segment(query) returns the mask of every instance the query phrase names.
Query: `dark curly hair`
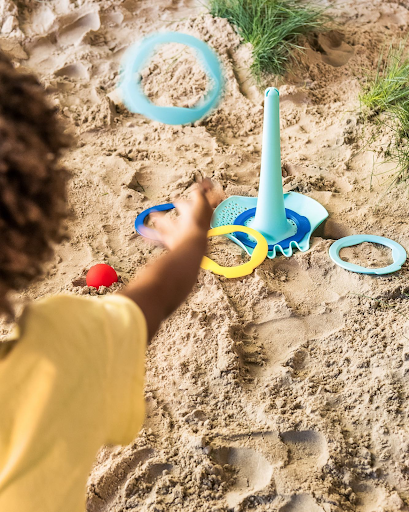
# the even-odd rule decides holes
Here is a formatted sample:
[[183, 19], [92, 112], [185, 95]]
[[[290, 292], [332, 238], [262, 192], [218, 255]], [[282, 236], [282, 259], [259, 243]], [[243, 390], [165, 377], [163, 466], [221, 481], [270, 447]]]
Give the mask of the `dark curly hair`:
[[9, 59], [0, 52], [0, 313], [11, 312], [10, 304], [6, 297], [7, 293], [12, 290], [20, 290], [41, 274], [43, 264], [52, 256], [54, 244], [62, 241], [62, 221], [67, 217], [66, 190], [67, 172], [59, 163], [59, 157], [62, 149], [70, 146], [70, 137], [64, 134], [64, 128], [57, 117], [56, 109], [48, 104], [44, 88], [35, 77], [15, 69]]

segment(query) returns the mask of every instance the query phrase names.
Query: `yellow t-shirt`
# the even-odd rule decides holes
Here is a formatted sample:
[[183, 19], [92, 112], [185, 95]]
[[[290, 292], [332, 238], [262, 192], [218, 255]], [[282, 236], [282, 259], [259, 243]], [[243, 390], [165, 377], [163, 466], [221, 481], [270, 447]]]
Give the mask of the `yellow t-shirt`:
[[42, 300], [27, 306], [19, 324], [19, 338], [13, 349], [0, 360], [0, 512], [85, 512], [86, 482], [98, 449], [104, 444], [126, 444], [134, 439], [142, 425], [145, 413], [143, 394], [144, 368], [147, 329], [145, 319], [141, 311], [133, 301], [121, 295], [110, 295], [99, 299], [67, 296], [59, 296]]

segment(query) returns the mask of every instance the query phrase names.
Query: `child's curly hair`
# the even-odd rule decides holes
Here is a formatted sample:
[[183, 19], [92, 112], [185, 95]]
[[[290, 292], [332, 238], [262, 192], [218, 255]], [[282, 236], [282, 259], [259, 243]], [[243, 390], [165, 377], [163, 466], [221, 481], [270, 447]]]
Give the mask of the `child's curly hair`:
[[47, 102], [44, 89], [34, 76], [20, 72], [15, 69], [7, 57], [0, 52], [0, 313], [11, 312], [11, 307], [5, 296], [9, 291], [21, 289], [41, 274], [42, 266], [52, 255], [54, 243], [60, 242], [62, 238], [62, 220], [67, 216], [66, 195], [67, 172], [58, 162], [61, 150], [69, 146], [70, 140], [64, 133], [55, 110]]

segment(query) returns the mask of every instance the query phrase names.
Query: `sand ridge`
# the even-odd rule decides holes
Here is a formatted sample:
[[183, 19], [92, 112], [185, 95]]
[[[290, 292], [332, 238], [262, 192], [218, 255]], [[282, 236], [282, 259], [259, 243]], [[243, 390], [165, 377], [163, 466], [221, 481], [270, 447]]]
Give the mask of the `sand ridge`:
[[[375, 177], [369, 191], [375, 153], [362, 150], [362, 121], [357, 112], [358, 95], [365, 70], [374, 69], [383, 43], [405, 35], [409, 21], [407, 1], [325, 1], [339, 23], [332, 32], [310, 41], [293, 74], [280, 83], [283, 175], [284, 188], [306, 194], [321, 202], [331, 214], [327, 223], [314, 234], [310, 251], [266, 261], [250, 276], [232, 281], [203, 271], [186, 303], [161, 328], [148, 352], [146, 382], [147, 418], [143, 431], [130, 446], [102, 448], [88, 484], [87, 512], [154, 511], [221, 512], [246, 510], [292, 512], [392, 512], [409, 509], [409, 433], [407, 425], [409, 399], [409, 319], [407, 265], [396, 275], [377, 277], [349, 273], [336, 266], [327, 255], [332, 240], [351, 234], [369, 233], [392, 238], [409, 250], [407, 227], [407, 195], [399, 188], [381, 200], [384, 190], [381, 177]], [[30, 1], [24, 5], [5, 0], [0, 7], [0, 45], [20, 66], [37, 72], [79, 143], [64, 159], [73, 173], [69, 194], [74, 217], [70, 224], [71, 239], [59, 248], [43, 279], [17, 298], [18, 302], [57, 293], [98, 294], [83, 284], [83, 270], [98, 262], [109, 262], [127, 283], [143, 265], [163, 252], [134, 234], [133, 218], [145, 208], [185, 195], [197, 180], [207, 175], [223, 186], [226, 194], [257, 196], [260, 165], [263, 97], [246, 72], [252, 54], [225, 20], [211, 18], [194, 0], [47, 2]], [[207, 41], [219, 53], [226, 76], [226, 89], [220, 105], [210, 117], [191, 126], [165, 126], [128, 112], [121, 104], [116, 89], [120, 59], [129, 45], [155, 30], [179, 30]], [[159, 56], [145, 69], [146, 90], [155, 101], [193, 103], [206, 88], [206, 79], [189, 55], [181, 54], [161, 69]], [[221, 264], [237, 264], [246, 258], [233, 244], [215, 238], [210, 249]], [[349, 260], [374, 265], [388, 256], [385, 251], [370, 245], [346, 255]], [[377, 173], [391, 168], [377, 165]]]

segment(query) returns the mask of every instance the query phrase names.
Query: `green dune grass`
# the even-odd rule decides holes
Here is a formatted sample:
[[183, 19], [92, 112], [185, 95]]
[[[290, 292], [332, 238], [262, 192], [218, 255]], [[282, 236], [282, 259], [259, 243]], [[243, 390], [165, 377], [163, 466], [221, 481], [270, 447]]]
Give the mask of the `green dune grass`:
[[253, 47], [253, 57], [252, 72], [259, 83], [264, 74], [284, 75], [295, 49], [303, 48], [300, 44], [300, 37], [319, 31], [324, 31], [329, 18], [324, 14], [324, 9], [311, 4], [303, 4], [296, 0], [209, 0], [208, 4], [210, 12], [213, 16], [225, 18], [234, 25], [245, 43], [251, 43]]
[[385, 126], [391, 128], [393, 136], [384, 150], [385, 161], [396, 163], [396, 172], [390, 185], [409, 180], [409, 59], [407, 55], [407, 49], [406, 40], [396, 45], [391, 44], [380, 56], [375, 76], [369, 77], [360, 96], [361, 108], [366, 118], [375, 124], [376, 128], [373, 142], [375, 143]]

